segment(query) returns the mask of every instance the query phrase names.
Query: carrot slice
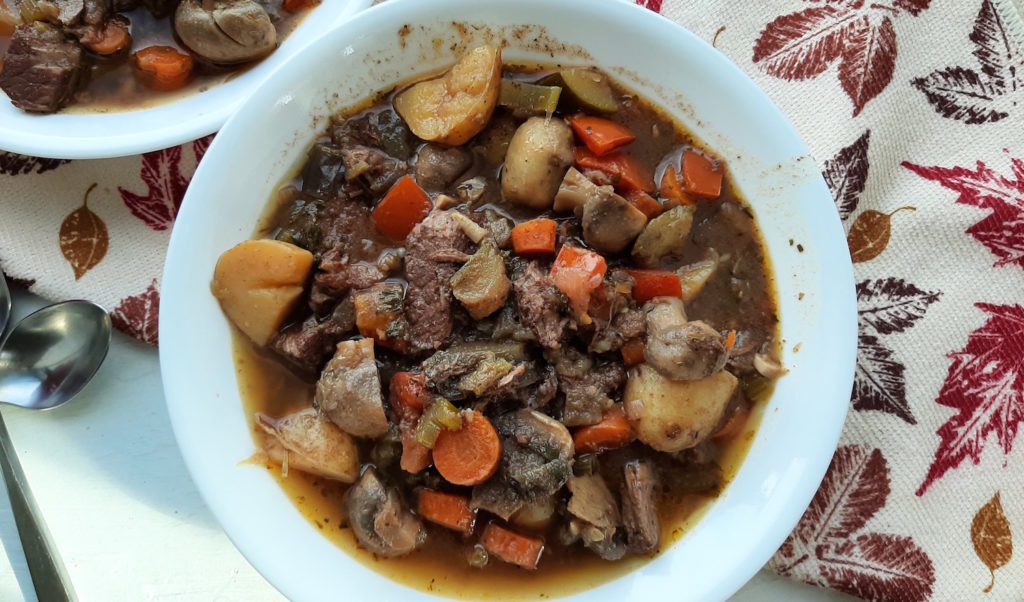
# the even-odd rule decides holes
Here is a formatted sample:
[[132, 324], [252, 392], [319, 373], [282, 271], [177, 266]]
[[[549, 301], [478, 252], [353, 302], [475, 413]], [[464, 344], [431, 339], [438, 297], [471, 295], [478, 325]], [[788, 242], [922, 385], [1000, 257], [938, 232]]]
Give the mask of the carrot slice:
[[443, 429], [435, 442], [433, 449], [433, 462], [441, 476], [451, 483], [458, 485], [471, 486], [481, 483], [491, 477], [497, 469], [501, 454], [501, 447], [498, 435], [490, 421], [481, 412], [472, 411], [463, 414], [463, 424], [461, 429], [456, 431]]
[[542, 539], [523, 535], [491, 522], [486, 527], [481, 539], [483, 546], [487, 552], [510, 564], [515, 564], [525, 569], [532, 570], [536, 569], [544, 549], [544, 543]]
[[641, 190], [649, 193], [655, 190], [652, 176], [648, 170], [631, 156], [621, 151], [613, 152], [603, 156], [598, 156], [585, 147], [577, 147], [574, 152], [576, 165], [585, 169], [596, 169], [612, 176], [618, 178], [616, 187], [625, 190]]
[[633, 269], [627, 269], [626, 272], [633, 278], [634, 282], [632, 293], [634, 299], [639, 306], [653, 298], [661, 296], [668, 296], [682, 298], [682, 292], [681, 281], [675, 272], [659, 270]]
[[629, 129], [618, 123], [604, 118], [585, 115], [577, 115], [569, 118], [569, 123], [576, 134], [589, 150], [599, 156], [605, 155], [610, 152], [634, 141], [636, 137]]
[[511, 233], [511, 237], [514, 249], [517, 254], [531, 256], [554, 254], [556, 241], [557, 223], [553, 220], [545, 218], [538, 218], [520, 224], [514, 227]]
[[603, 257], [595, 252], [563, 244], [551, 268], [550, 274], [551, 282], [568, 297], [575, 311], [577, 316], [584, 316], [589, 306], [591, 294], [602, 282], [607, 270], [607, 265]]
[[386, 194], [374, 210], [372, 214], [372, 218], [378, 230], [393, 240], [398, 241], [404, 240], [415, 226], [427, 216], [432, 208], [432, 204], [429, 197], [410, 176], [406, 175], [401, 178]]
[[190, 79], [193, 67], [193, 60], [191, 56], [183, 53], [170, 46], [151, 46], [142, 49], [135, 53], [132, 60], [135, 70], [136, 79], [145, 86], [160, 91], [172, 91], [184, 87]]
[[295, 13], [318, 4], [320, 0], [284, 0], [282, 6], [287, 11], [291, 13]]
[[596, 424], [583, 427], [577, 430], [573, 435], [574, 447], [577, 454], [595, 453], [599, 451], [621, 447], [629, 444], [635, 437], [631, 426], [626, 418], [621, 404], [616, 404], [602, 416], [601, 421]]
[[88, 29], [81, 39], [82, 44], [93, 53], [106, 56], [114, 54], [130, 46], [132, 41], [128, 25], [122, 18], [112, 18], [107, 21], [102, 30]]
[[630, 367], [641, 364], [645, 361], [645, 343], [640, 339], [632, 339], [623, 344], [620, 350], [625, 366]]
[[630, 190], [625, 195], [625, 199], [635, 207], [646, 215], [648, 219], [653, 219], [662, 213], [665, 209], [660, 203], [649, 194], [640, 190]]
[[468, 497], [436, 491], [428, 489], [424, 489], [419, 491], [417, 510], [419, 515], [432, 522], [468, 535], [472, 532], [476, 519], [477, 513], [470, 508]]
[[417, 473], [427, 468], [431, 462], [431, 450], [420, 443], [416, 440], [414, 427], [403, 428], [401, 433], [402, 453], [400, 461], [400, 467], [405, 471], [411, 473]]
[[678, 178], [676, 169], [674, 165], [669, 165], [663, 175], [659, 190], [660, 195], [671, 202], [673, 206], [678, 205], [695, 205], [696, 203], [692, 196], [686, 193]]
[[714, 199], [720, 196], [723, 178], [723, 169], [717, 161], [713, 162], [707, 157], [693, 150], [688, 149], [683, 154], [682, 163], [683, 177], [685, 189], [692, 194], [703, 198]]

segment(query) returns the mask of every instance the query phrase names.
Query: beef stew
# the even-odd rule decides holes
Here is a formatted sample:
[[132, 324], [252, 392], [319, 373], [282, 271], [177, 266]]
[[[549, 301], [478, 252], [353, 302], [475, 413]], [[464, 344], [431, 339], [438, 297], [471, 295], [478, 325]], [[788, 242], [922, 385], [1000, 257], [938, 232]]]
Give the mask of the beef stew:
[[619, 575], [672, 542], [727, 483], [755, 429], [757, 412], [781, 374], [772, 279], [753, 214], [729, 182], [723, 164], [662, 112], [599, 71], [502, 64], [499, 49], [485, 47], [468, 53], [446, 74], [386, 92], [366, 106], [340, 114], [313, 147], [298, 177], [283, 187], [258, 238], [224, 252], [212, 288], [239, 333], [235, 357], [241, 384], [265, 462], [295, 501], [325, 534], [390, 576], [440, 592], [466, 591], [467, 581], [514, 580], [515, 570], [537, 571], [530, 583], [552, 596], [562, 576], [573, 573], [593, 583]]

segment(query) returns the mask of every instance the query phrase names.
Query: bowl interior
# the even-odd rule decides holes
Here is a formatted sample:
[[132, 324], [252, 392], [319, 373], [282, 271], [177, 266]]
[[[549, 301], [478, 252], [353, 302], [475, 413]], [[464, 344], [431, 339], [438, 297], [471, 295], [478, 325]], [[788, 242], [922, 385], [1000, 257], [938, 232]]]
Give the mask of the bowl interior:
[[[317, 41], [272, 77], [225, 126], [210, 148], [189, 189], [172, 236], [162, 288], [160, 350], [168, 408], [182, 452], [201, 493], [237, 546], [267, 579], [292, 599], [314, 599], [323, 591], [347, 591], [358, 599], [372, 595], [405, 600], [431, 597], [400, 586], [363, 567], [317, 533], [265, 471], [238, 464], [254, 452], [233, 370], [230, 328], [208, 288], [218, 254], [251, 236], [268, 198], [293, 166], [297, 165], [331, 113], [416, 74], [450, 64], [461, 50], [482, 42], [505, 44], [504, 60], [596, 64], [671, 113], [725, 159], [733, 179], [754, 208], [775, 272], [787, 375], [780, 380], [742, 468], [700, 521], [671, 548], [633, 573], [586, 592], [587, 600], [724, 599], [741, 586], [775, 551], [806, 508], [833, 454], [846, 412], [853, 377], [856, 325], [852, 269], [843, 232], [829, 193], [807, 149], [778, 110], [735, 66], [705, 43], [674, 24], [629, 3], [527, 0], [480, 3], [469, 0], [388, 0]], [[673, 64], [671, 79], [665, 77], [665, 64]]]
[[51, 115], [28, 114], [14, 107], [4, 93], [0, 92], [0, 149], [40, 157], [74, 159], [103, 158], [130, 155], [169, 147], [201, 137], [219, 129], [239, 105], [268, 75], [316, 38], [371, 4], [372, 0], [323, 0], [321, 4], [310, 12], [275, 52], [253, 67], [202, 93], [189, 93], [143, 109], [104, 113], [64, 112]]

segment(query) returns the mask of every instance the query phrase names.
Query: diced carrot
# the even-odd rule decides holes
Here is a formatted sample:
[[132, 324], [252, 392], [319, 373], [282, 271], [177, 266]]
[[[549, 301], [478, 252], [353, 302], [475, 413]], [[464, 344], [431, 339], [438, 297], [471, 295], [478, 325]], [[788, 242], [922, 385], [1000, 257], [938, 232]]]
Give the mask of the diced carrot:
[[405, 239], [415, 226], [427, 216], [433, 206], [428, 196], [410, 176], [406, 175], [401, 178], [386, 194], [374, 210], [372, 214], [372, 218], [378, 230], [393, 240], [400, 241]]
[[527, 536], [505, 528], [492, 521], [484, 530], [481, 540], [486, 551], [505, 562], [517, 565], [525, 569], [532, 570], [536, 569], [544, 549], [544, 541], [539, 538]]
[[320, 0], [284, 0], [282, 5], [285, 10], [292, 13], [295, 13], [318, 4]]
[[631, 367], [643, 363], [645, 359], [645, 343], [640, 339], [632, 339], [623, 344], [620, 350], [626, 367]]
[[635, 207], [646, 215], [648, 219], [653, 219], [662, 213], [665, 209], [660, 203], [649, 194], [640, 190], [630, 190], [625, 195], [625, 199]]
[[598, 170], [618, 178], [616, 187], [625, 190], [641, 190], [649, 193], [655, 191], [653, 177], [647, 169], [631, 156], [622, 151], [613, 152], [603, 156], [598, 156], [585, 147], [576, 147], [575, 152], [575, 163], [581, 168]]
[[501, 444], [497, 433], [490, 421], [481, 412], [471, 411], [463, 414], [462, 428], [458, 430], [443, 429], [435, 442], [433, 449], [433, 462], [441, 476], [451, 483], [458, 485], [470, 486], [482, 483], [492, 476], [497, 469], [501, 454]]
[[421, 489], [418, 495], [417, 513], [427, 520], [468, 535], [472, 532], [477, 514], [469, 505], [469, 498], [463, 496], [426, 489]]
[[676, 169], [674, 165], [669, 165], [663, 175], [658, 193], [664, 198], [670, 201], [674, 206], [679, 204], [686, 205], [692, 205], [696, 204], [695, 200], [688, 194], [684, 190], [678, 178]]
[[736, 341], [737, 335], [735, 330], [730, 330], [727, 335], [726, 340], [726, 350], [729, 351], [734, 347]]
[[87, 29], [81, 39], [82, 44], [93, 53], [106, 56], [118, 53], [131, 45], [132, 41], [128, 25], [123, 18], [114, 17], [108, 20], [101, 30]]
[[687, 192], [700, 197], [710, 199], [717, 199], [721, 192], [723, 177], [723, 169], [717, 161], [714, 162], [707, 157], [693, 150], [689, 149], [683, 153], [682, 164], [684, 185]]
[[427, 468], [431, 462], [431, 450], [420, 443], [416, 440], [414, 427], [402, 428], [401, 436], [402, 452], [400, 467], [405, 471], [411, 473], [417, 473]]
[[563, 244], [551, 268], [550, 274], [551, 282], [568, 297], [575, 311], [577, 316], [581, 317], [586, 314], [590, 301], [591, 294], [602, 282], [607, 270], [607, 266], [603, 257], [595, 252]]
[[661, 296], [682, 297], [682, 290], [681, 283], [677, 274], [671, 271], [639, 269], [629, 269], [625, 271], [634, 279], [634, 285], [632, 289], [632, 295], [637, 304], [641, 305], [653, 298]]
[[517, 254], [528, 256], [549, 255], [554, 254], [556, 241], [557, 223], [553, 220], [545, 218], [537, 218], [520, 224], [514, 227], [511, 233], [513, 248]]
[[418, 417], [432, 397], [426, 388], [426, 382], [424, 374], [405, 372], [396, 372], [392, 377], [389, 384], [390, 397], [391, 403], [401, 418], [409, 419]]
[[622, 125], [608, 119], [580, 114], [569, 118], [569, 123], [576, 134], [589, 150], [599, 156], [603, 156], [615, 149], [633, 142], [637, 138], [629, 129]]
[[184, 87], [190, 79], [193, 67], [193, 60], [191, 56], [183, 53], [170, 46], [151, 46], [142, 49], [135, 53], [132, 60], [135, 67], [134, 73], [139, 82], [152, 89], [163, 91], [172, 91]]
[[626, 418], [621, 404], [616, 404], [602, 416], [601, 421], [596, 424], [582, 427], [575, 431], [573, 435], [574, 447], [577, 454], [595, 453], [603, 450], [621, 447], [629, 444], [635, 437], [631, 426]]

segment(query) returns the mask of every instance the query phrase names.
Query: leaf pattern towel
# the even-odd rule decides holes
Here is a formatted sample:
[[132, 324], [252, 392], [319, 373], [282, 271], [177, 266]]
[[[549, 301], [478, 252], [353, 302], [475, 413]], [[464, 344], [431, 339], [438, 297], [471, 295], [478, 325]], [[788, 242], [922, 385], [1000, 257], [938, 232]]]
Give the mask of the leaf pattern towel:
[[[1019, 0], [789, 0], [691, 2], [687, 0], [636, 0], [636, 4], [680, 23], [725, 53], [755, 80], [784, 111], [812, 149], [841, 216], [856, 271], [860, 330], [852, 409], [838, 449], [820, 489], [799, 524], [768, 565], [779, 574], [872, 600], [1024, 600], [1024, 558], [1014, 554], [1013, 539], [1024, 533], [1024, 445], [1016, 439], [1024, 417], [1024, 21]], [[51, 299], [85, 297], [108, 307], [119, 330], [156, 345], [160, 279], [169, 233], [189, 180], [211, 139], [206, 138], [177, 147], [115, 160], [66, 162], [0, 153], [0, 265], [15, 282]]]

